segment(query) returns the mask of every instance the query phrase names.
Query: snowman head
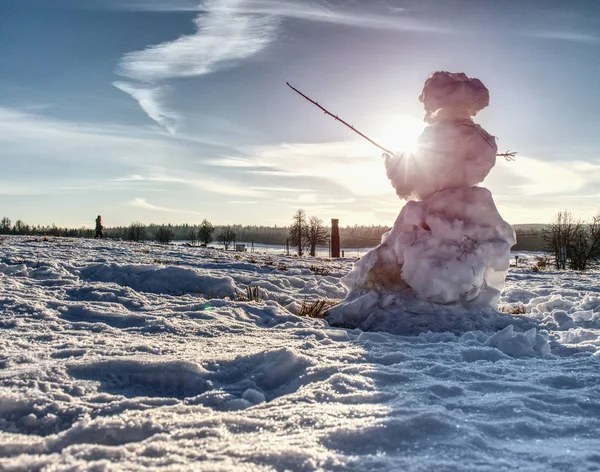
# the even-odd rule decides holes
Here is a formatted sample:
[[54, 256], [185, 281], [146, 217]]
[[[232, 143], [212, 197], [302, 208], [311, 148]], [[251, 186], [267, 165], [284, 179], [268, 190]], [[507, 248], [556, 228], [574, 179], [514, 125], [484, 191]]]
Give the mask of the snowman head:
[[426, 81], [419, 99], [424, 105], [426, 113], [424, 120], [429, 123], [444, 120], [459, 120], [470, 119], [489, 104], [489, 91], [479, 79], [469, 78], [465, 73], [453, 73], [445, 71], [439, 71], [430, 75]]

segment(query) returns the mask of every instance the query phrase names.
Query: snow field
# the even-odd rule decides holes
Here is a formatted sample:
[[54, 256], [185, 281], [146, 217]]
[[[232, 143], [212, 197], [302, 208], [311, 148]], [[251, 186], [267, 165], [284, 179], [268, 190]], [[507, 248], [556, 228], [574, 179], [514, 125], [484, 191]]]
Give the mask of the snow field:
[[[346, 292], [338, 280], [350, 271], [352, 261], [325, 262], [320, 260], [108, 241], [53, 239], [45, 242], [10, 236], [0, 243], [0, 470], [370, 470], [600, 470], [600, 292], [598, 271], [585, 274], [530, 271], [535, 255], [521, 254], [520, 268], [510, 270], [500, 305], [527, 312], [521, 315], [497, 315], [482, 321], [473, 316], [465, 331], [426, 317], [433, 330], [410, 336], [329, 327], [324, 321], [293, 316], [304, 299], [343, 298]], [[236, 292], [244, 292], [247, 286], [260, 286], [261, 302], [236, 301]], [[310, 268], [321, 264], [332, 270], [329, 276], [316, 275]]]

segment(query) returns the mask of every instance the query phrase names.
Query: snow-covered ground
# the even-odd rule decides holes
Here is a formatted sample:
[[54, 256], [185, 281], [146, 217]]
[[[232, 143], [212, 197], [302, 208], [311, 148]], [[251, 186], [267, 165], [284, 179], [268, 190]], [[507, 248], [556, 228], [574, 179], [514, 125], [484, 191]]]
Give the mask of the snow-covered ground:
[[[278, 256], [287, 254], [287, 249], [285, 245], [278, 245], [261, 243], [243, 242], [238, 242], [238, 244], [244, 244], [246, 252], [268, 254]], [[356, 248], [346, 247], [342, 247], [341, 250], [345, 257], [352, 258], [360, 258], [372, 248], [364, 247]], [[330, 258], [330, 249], [325, 246], [320, 246], [316, 248], [316, 257]], [[175, 245], [189, 245], [189, 241], [178, 240], [171, 243]], [[213, 242], [208, 246], [220, 249], [224, 247], [218, 242]], [[297, 247], [289, 247], [289, 252], [291, 256], [297, 253]], [[309, 251], [305, 250], [305, 255], [308, 255]], [[233, 250], [233, 244], [229, 248]], [[152, 243], [152, 241], [148, 241], [148, 243]]]
[[[600, 273], [532, 272], [534, 254], [521, 254], [520, 267], [511, 269], [501, 303], [506, 311], [526, 310], [527, 314], [503, 315], [482, 325], [487, 331], [435, 331], [409, 336], [331, 328], [324, 321], [293, 316], [305, 299], [342, 299], [345, 293], [338, 279], [350, 271], [352, 260], [330, 261], [255, 253], [228, 253], [206, 249], [109, 241], [7, 237], [0, 242], [0, 470], [312, 470], [476, 470], [600, 470]], [[238, 301], [236, 293], [258, 285], [263, 301]]]

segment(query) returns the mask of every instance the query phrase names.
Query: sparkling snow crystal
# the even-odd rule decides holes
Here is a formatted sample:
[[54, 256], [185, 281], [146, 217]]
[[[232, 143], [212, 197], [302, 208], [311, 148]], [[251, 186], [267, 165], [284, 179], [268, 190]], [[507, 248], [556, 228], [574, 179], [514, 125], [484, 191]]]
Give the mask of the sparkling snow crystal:
[[429, 125], [420, 136], [417, 151], [384, 157], [387, 175], [400, 198], [409, 200], [400, 213], [392, 230], [384, 235], [381, 244], [362, 258], [342, 281], [349, 291], [345, 301], [330, 311], [329, 320], [331, 324], [372, 329], [384, 329], [403, 333], [434, 329], [467, 328], [474, 324], [473, 315], [480, 321], [495, 313], [498, 301], [509, 265], [509, 251], [515, 240], [514, 230], [499, 215], [489, 190], [474, 186], [483, 181], [495, 163], [497, 149], [494, 138], [473, 121], [472, 117], [489, 104], [489, 92], [481, 82], [462, 73], [436, 72], [427, 79], [420, 99], [426, 110], [425, 120]]

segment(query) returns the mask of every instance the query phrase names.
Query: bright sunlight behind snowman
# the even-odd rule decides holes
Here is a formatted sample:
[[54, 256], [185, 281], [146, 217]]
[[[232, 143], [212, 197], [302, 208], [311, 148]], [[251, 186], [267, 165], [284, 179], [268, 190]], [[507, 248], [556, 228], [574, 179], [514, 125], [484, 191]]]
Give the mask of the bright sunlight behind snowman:
[[[359, 162], [354, 165], [347, 165], [342, 169], [337, 169], [336, 174], [341, 184], [353, 192], [362, 196], [385, 195], [389, 184], [387, 177], [381, 170], [381, 160], [374, 158], [379, 151], [370, 144], [363, 140], [355, 139], [352, 143], [353, 147], [362, 155], [374, 156], [370, 159], [360, 158]], [[371, 137], [375, 142], [396, 154], [405, 153], [413, 153], [417, 150], [419, 137], [423, 131], [426, 125], [422, 120], [410, 115], [400, 114], [385, 114], [375, 128], [379, 131]]]
[[417, 147], [418, 139], [426, 125], [422, 120], [410, 115], [400, 115], [390, 114], [385, 116], [377, 127], [378, 131], [374, 139], [379, 144], [395, 153], [406, 152], [414, 152]]

